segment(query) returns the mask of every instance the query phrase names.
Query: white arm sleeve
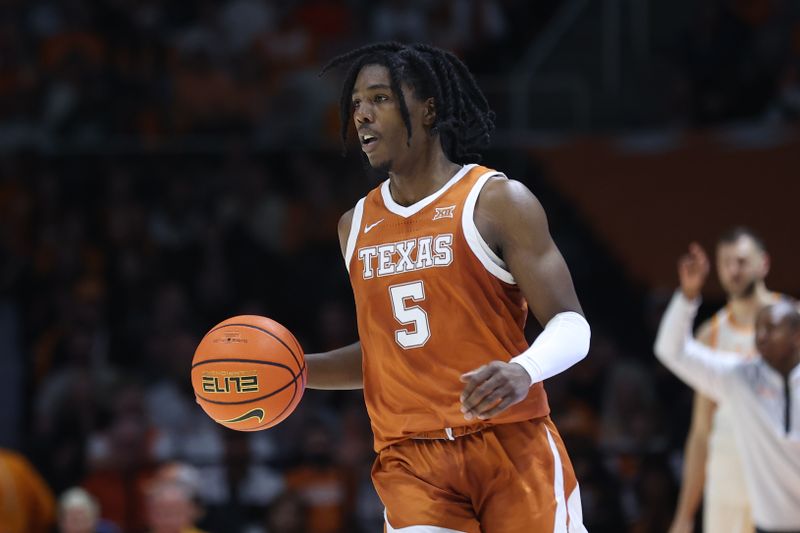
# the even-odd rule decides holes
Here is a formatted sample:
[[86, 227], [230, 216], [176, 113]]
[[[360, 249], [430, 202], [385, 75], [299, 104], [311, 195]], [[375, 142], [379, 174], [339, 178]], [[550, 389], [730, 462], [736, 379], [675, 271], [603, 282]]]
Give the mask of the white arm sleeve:
[[531, 385], [540, 382], [561, 372], [583, 359], [588, 354], [591, 333], [589, 324], [581, 314], [574, 312], [562, 312], [553, 317], [547, 324], [542, 332], [525, 352], [511, 359], [510, 363], [517, 363], [527, 371], [531, 378]]
[[654, 349], [657, 358], [680, 379], [698, 391], [718, 401], [722, 398], [724, 376], [739, 363], [739, 358], [734, 354], [712, 349], [695, 340], [692, 335], [691, 329], [699, 304], [699, 299], [690, 302], [681, 292], [677, 291], [673, 297], [662, 318], [656, 339]]

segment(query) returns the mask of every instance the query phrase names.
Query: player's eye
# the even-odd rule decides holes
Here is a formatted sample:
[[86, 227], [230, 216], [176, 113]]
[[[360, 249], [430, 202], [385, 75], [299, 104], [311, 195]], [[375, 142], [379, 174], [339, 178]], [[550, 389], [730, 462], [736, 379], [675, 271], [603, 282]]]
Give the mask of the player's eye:
[[389, 99], [388, 96], [381, 94], [375, 96], [374, 101], [377, 103], [384, 102], [388, 100]]
[[353, 100], [351, 103], [352, 109], [354, 110], [359, 108], [360, 104], [360, 100]]

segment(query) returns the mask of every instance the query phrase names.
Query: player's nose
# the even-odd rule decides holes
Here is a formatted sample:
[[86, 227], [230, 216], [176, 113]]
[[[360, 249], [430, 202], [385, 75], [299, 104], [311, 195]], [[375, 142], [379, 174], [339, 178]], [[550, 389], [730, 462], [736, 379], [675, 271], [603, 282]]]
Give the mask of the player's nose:
[[368, 107], [362, 104], [354, 113], [354, 118], [357, 125], [373, 122], [374, 118], [372, 112], [368, 108]]

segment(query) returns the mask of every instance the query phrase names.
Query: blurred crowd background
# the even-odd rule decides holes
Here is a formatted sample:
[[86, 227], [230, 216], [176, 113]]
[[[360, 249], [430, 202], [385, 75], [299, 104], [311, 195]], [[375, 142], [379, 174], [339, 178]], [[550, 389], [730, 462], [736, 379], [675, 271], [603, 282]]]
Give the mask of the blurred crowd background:
[[[382, 531], [383, 509], [370, 484], [371, 436], [361, 393], [308, 391], [297, 411], [277, 428], [253, 434], [232, 432], [213, 423], [194, 402], [188, 371], [195, 346], [209, 327], [234, 314], [270, 315], [293, 331], [307, 352], [331, 349], [356, 341], [352, 295], [336, 237], [337, 219], [374, 185], [355, 147], [343, 158], [338, 138], [338, 74], [318, 78], [319, 67], [336, 54], [378, 40], [424, 41], [452, 50], [466, 61], [498, 113], [498, 131], [483, 161], [526, 183], [549, 212], [551, 230], [570, 267], [594, 333], [590, 355], [582, 363], [546, 383], [555, 421], [564, 436], [580, 482], [587, 528], [594, 532], [665, 532], [674, 507], [692, 394], [653, 361], [651, 345], [658, 319], [675, 281], [671, 276], [679, 247], [666, 247], [665, 277], [637, 266], [613, 236], [649, 227], [646, 220], [622, 220], [622, 229], [603, 224], [630, 208], [657, 209], [661, 194], [632, 195], [585, 175], [576, 177], [564, 162], [582, 161], [574, 139], [620, 140], [614, 149], [656, 168], [692, 137], [695, 146], [723, 143], [721, 159], [747, 160], [737, 175], [679, 169], [682, 184], [712, 179], [720, 188], [702, 211], [681, 213], [682, 220], [700, 221], [707, 246], [725, 227], [754, 221], [784, 271], [798, 272], [791, 225], [758, 226], [759, 219], [791, 215], [778, 208], [795, 198], [800, 175], [800, 4], [790, 0], [676, 0], [666, 4], [641, 0], [270, 1], [266, 0], [4, 0], [0, 6], [0, 533], [188, 533], [353, 533]], [[608, 210], [593, 211], [580, 202], [581, 179], [601, 189], [590, 201]], [[695, 236], [661, 219], [661, 230], [682, 246]], [[798, 295], [794, 275], [777, 278], [769, 287]], [[726, 210], [727, 194], [745, 195], [753, 209]], [[724, 300], [717, 290], [703, 308], [706, 315]], [[759, 197], [759, 184], [771, 183], [770, 198]], [[647, 246], [658, 248], [663, 235], [652, 233]], [[628, 169], [630, 186], [647, 179]], [[691, 187], [672, 196], [692, 196]]]

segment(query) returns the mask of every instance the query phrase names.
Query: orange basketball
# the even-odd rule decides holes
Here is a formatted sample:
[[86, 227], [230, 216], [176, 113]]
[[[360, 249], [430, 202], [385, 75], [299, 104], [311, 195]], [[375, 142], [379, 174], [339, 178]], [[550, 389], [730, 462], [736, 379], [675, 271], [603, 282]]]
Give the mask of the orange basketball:
[[231, 429], [242, 431], [256, 431], [274, 426], [291, 414], [301, 400], [305, 387], [307, 374], [303, 351], [294, 336], [282, 325], [268, 318], [254, 315], [243, 315], [230, 318], [218, 324], [205, 335], [195, 351], [191, 371], [191, 378], [197, 402], [213, 420]]

